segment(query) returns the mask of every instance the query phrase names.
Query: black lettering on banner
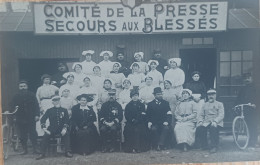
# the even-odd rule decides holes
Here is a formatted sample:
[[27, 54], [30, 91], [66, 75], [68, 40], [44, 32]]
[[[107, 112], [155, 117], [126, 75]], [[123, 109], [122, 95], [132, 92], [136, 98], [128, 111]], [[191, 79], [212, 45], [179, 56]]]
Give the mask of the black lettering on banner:
[[[93, 21], [87, 20], [87, 27], [89, 31], [94, 31], [96, 28], [96, 21]], [[91, 28], [91, 22], [93, 22], [93, 26]]]
[[189, 9], [190, 7], [190, 13], [188, 14], [192, 15], [196, 15], [197, 14], [197, 10], [196, 9], [197, 5], [190, 5]]
[[115, 26], [116, 22], [117, 21], [112, 20], [107, 23], [111, 26], [110, 27], [109, 30], [112, 31], [116, 31], [116, 24]]
[[64, 23], [63, 25], [64, 21], [56, 21], [56, 31], [64, 31]]
[[98, 32], [100, 33], [101, 32], [101, 28], [103, 28], [103, 32], [105, 33], [107, 31], [105, 27], [105, 22], [101, 20], [98, 20]]
[[70, 28], [69, 25], [69, 24], [73, 24], [73, 21], [68, 21], [66, 24], [66, 29], [69, 31], [74, 31], [74, 28]]
[[178, 15], [181, 16], [185, 16], [186, 14], [186, 5], [179, 5], [178, 8]]
[[128, 30], [131, 31], [133, 30], [133, 22], [128, 22]]
[[89, 8], [90, 7], [85, 7], [83, 6], [79, 8], [83, 9], [84, 17], [87, 18], [87, 11]]
[[134, 22], [135, 27], [134, 30], [134, 31], [138, 31], [139, 30], [138, 27], [138, 22]]
[[50, 10], [52, 10], [52, 5], [48, 5], [48, 4], [44, 6], [44, 12], [45, 16], [50, 17], [54, 16], [53, 15], [50, 11], [50, 13], [47, 12], [49, 7]]
[[191, 30], [195, 28], [195, 24], [194, 23], [195, 19], [188, 19], [187, 22], [189, 24], [188, 29], [192, 29]]
[[78, 6], [76, 6], [76, 17], [79, 17], [79, 13]]
[[153, 29], [153, 22], [151, 18], [145, 18], [144, 21], [144, 28], [141, 30], [145, 33], [151, 33]]
[[99, 7], [92, 7], [92, 17], [100, 17], [100, 12]]
[[79, 31], [83, 31], [85, 29], [85, 25], [83, 21], [79, 21], [77, 24], [77, 28]]
[[45, 23], [47, 27], [45, 30], [49, 32], [52, 32], [54, 29], [53, 25], [51, 24], [55, 21], [53, 20], [45, 20]]
[[135, 10], [133, 9], [131, 9], [131, 17], [137, 17], [137, 13], [133, 11]]
[[175, 16], [174, 12], [175, 8], [173, 5], [166, 5], [166, 9], [167, 13], [166, 11], [166, 16], [169, 16], [170, 12], [172, 16], [172, 17], [176, 17]]
[[173, 30], [173, 22], [172, 21], [174, 20], [170, 19], [166, 19], [165, 22], [165, 30]]
[[176, 22], [177, 25], [176, 29], [181, 30], [184, 28], [183, 21], [183, 19], [177, 19]]
[[73, 17], [74, 17], [74, 9], [72, 6], [69, 10], [66, 6], [65, 8], [65, 18], [68, 18], [68, 16]]
[[155, 19], [155, 30], [163, 30], [163, 25], [160, 25], [158, 28], [158, 19]]
[[111, 8], [107, 8], [107, 17], [112, 17], [114, 14], [114, 10]]
[[204, 18], [200, 19], [199, 20], [199, 29], [206, 29], [207, 22], [205, 21], [207, 21], [204, 15]]
[[123, 8], [117, 8], [117, 17], [123, 17], [125, 15], [123, 14], [124, 12]]
[[126, 22], [123, 23], [122, 31], [125, 31], [123, 30], [127, 31]]
[[210, 4], [210, 15], [218, 15], [218, 4]]
[[63, 11], [61, 7], [59, 7], [59, 6], [55, 8], [54, 11], [56, 16], [61, 17], [63, 15]]
[[207, 13], [207, 8], [206, 10], [207, 5], [205, 4], [201, 4], [203, 5], [200, 5], [201, 12], [199, 13], [202, 15], [206, 15]]
[[157, 17], [157, 15], [163, 13], [164, 9], [163, 5], [161, 4], [155, 4], [154, 7], [154, 16]]
[[145, 17], [145, 12], [144, 8], [140, 8], [139, 17], [143, 17], [141, 16]]
[[209, 21], [211, 25], [210, 24], [210, 29], [216, 29], [217, 27], [217, 22], [216, 24], [217, 19], [215, 18], [211, 18]]

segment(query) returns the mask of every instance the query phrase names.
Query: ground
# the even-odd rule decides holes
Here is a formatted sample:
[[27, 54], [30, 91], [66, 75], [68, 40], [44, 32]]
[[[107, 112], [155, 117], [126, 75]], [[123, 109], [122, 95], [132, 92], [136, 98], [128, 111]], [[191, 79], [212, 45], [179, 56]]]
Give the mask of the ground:
[[36, 155], [29, 154], [25, 156], [18, 155], [18, 153], [12, 153], [6, 161], [5, 159], [5, 165], [70, 165], [74, 164], [81, 165], [101, 165], [99, 164], [108, 165], [117, 165], [125, 164], [129, 165], [140, 164], [163, 164], [186, 163], [205, 163], [214, 162], [249, 161], [260, 161], [260, 148], [240, 150], [234, 144], [232, 136], [222, 136], [220, 146], [218, 152], [214, 154], [209, 154], [209, 151], [191, 150], [187, 152], [182, 152], [178, 149], [174, 149], [157, 152], [158, 151], [149, 151], [144, 153], [134, 154], [120, 152], [110, 153], [106, 153], [96, 152], [88, 156], [74, 155], [74, 158], [66, 158], [62, 155], [50, 156], [44, 159], [40, 160], [35, 160]]

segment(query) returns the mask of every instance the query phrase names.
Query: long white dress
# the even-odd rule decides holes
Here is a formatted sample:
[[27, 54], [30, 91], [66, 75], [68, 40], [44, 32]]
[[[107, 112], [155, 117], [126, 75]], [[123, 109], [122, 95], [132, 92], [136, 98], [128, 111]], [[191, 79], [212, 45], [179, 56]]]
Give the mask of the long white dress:
[[145, 75], [142, 73], [138, 73], [134, 72], [136, 73], [132, 73], [128, 75], [128, 77], [130, 80], [132, 86], [139, 86], [137, 87], [142, 86], [142, 81], [143, 83], [145, 79]]
[[101, 69], [101, 75], [105, 77], [108, 77], [110, 73], [113, 69], [113, 65], [114, 63], [110, 61], [104, 61], [104, 60], [100, 62], [99, 65]]
[[153, 92], [154, 90], [154, 86], [150, 85], [152, 86], [144, 86], [144, 87], [140, 89], [139, 94], [139, 98], [144, 101], [145, 101], [146, 104], [150, 102], [155, 99]]
[[183, 70], [179, 68], [175, 68], [177, 69], [170, 69], [166, 71], [164, 76], [164, 80], [169, 80], [172, 84], [173, 88], [177, 91], [175, 92], [180, 94], [183, 88], [183, 85], [185, 81], [185, 74]]
[[92, 61], [89, 62], [85, 60], [86, 61], [81, 62], [83, 74], [84, 73], [87, 75], [93, 75], [93, 69], [95, 65], [96, 67], [96, 63]]
[[89, 78], [91, 79], [92, 87], [95, 88], [99, 93], [102, 89], [103, 91], [103, 88], [105, 77], [100, 75], [93, 75]]
[[139, 67], [139, 72], [142, 73], [146, 74], [149, 70], [149, 67], [147, 63], [142, 61], [140, 62], [135, 62], [138, 63], [138, 64], [140, 68]]
[[78, 87], [83, 86], [84, 82], [83, 81], [86, 76], [88, 76], [86, 74], [82, 72], [83, 73], [79, 73], [73, 72], [75, 73], [74, 76], [74, 84], [80, 86]]
[[[125, 80], [125, 75], [122, 73], [111, 73], [110, 72], [109, 77], [112, 81], [112, 86], [113, 84], [112, 88], [115, 88], [118, 94], [122, 91], [122, 85], [124, 78]], [[120, 87], [116, 87], [116, 84], [120, 85]]]
[[[194, 101], [184, 101], [186, 102], [181, 102], [177, 107], [175, 113], [175, 114], [177, 121], [174, 129], [176, 140], [178, 144], [182, 143], [186, 143], [191, 146], [195, 141], [195, 137], [196, 125], [195, 126], [197, 113], [195, 102], [194, 104]], [[182, 117], [185, 115], [186, 115], [186, 117]], [[185, 119], [183, 122], [183, 118]]]
[[156, 87], [161, 87], [162, 90], [164, 86], [163, 85], [163, 77], [162, 73], [158, 71], [155, 69], [156, 70], [151, 70], [151, 71], [147, 73], [147, 77], [148, 76], [153, 78], [153, 86]]
[[62, 96], [62, 92], [66, 89], [70, 90], [70, 96], [74, 99], [76, 99], [77, 95], [77, 93], [78, 93], [80, 89], [78, 85], [74, 83], [73, 84], [69, 84], [69, 83], [62, 85], [59, 90], [59, 95]]
[[130, 93], [131, 89], [129, 88], [130, 89], [125, 89], [120, 92], [118, 97], [118, 101], [121, 105], [124, 110], [125, 108], [125, 107], [131, 100]]

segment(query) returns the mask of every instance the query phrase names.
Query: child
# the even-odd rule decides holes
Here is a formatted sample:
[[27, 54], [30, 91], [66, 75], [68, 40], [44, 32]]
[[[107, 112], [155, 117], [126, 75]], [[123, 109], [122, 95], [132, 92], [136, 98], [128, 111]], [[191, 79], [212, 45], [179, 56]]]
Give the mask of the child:
[[129, 78], [131, 82], [133, 87], [140, 87], [141, 85], [144, 81], [145, 77], [144, 73], [139, 72], [140, 67], [138, 63], [136, 62], [134, 62], [130, 67], [131, 70], [132, 68], [132, 72], [133, 73], [129, 74], [128, 78]]
[[157, 71], [157, 69], [156, 69], [159, 64], [157, 60], [150, 60], [148, 61], [148, 65], [149, 65], [151, 69], [149, 73], [148, 71], [147, 77], [148, 76], [153, 78], [153, 86], [156, 87], [161, 87], [163, 90], [163, 76], [161, 72]]
[[139, 65], [140, 69], [139, 67], [139, 72], [145, 74], [149, 71], [149, 67], [147, 63], [142, 61], [144, 54], [143, 52], [136, 52], [134, 55], [135, 60]]
[[101, 69], [101, 75], [107, 77], [108, 77], [108, 76], [110, 72], [111, 70], [112, 72], [113, 66], [113, 62], [112, 62], [108, 59], [113, 56], [113, 53], [110, 51], [102, 51], [100, 54], [101, 57], [102, 55], [104, 60], [99, 63], [99, 65]]

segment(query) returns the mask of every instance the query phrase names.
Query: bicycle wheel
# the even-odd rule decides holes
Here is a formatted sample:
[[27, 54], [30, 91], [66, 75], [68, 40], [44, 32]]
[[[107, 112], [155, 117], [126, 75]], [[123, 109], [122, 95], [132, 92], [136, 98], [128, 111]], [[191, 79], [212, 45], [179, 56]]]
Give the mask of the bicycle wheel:
[[233, 121], [232, 127], [233, 137], [235, 142], [239, 149], [245, 149], [247, 147], [249, 140], [249, 131], [247, 125], [245, 121], [241, 116], [237, 116]]
[[4, 159], [7, 159], [9, 155], [9, 150], [10, 140], [9, 142], [10, 138], [9, 139], [10, 135], [10, 130], [8, 126], [7, 125], [3, 125], [2, 127], [3, 135], [3, 155]]

